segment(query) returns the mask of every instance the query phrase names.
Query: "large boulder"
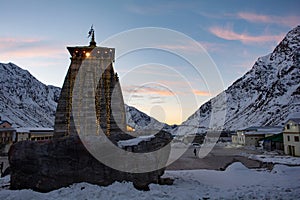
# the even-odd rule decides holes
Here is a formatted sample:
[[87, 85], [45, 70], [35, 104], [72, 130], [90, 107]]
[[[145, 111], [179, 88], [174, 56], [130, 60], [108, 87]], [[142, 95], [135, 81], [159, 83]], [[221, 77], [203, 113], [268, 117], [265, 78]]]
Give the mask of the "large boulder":
[[[93, 157], [87, 150], [78, 136], [71, 136], [45, 141], [22, 141], [12, 145], [9, 154], [9, 160], [11, 172], [11, 189], [32, 189], [41, 192], [46, 192], [70, 185], [74, 183], [83, 182], [105, 186], [109, 185], [116, 181], [131, 181], [137, 189], [147, 190], [150, 183], [158, 183], [163, 182], [159, 179], [164, 173], [165, 168], [154, 171], [143, 173], [131, 173], [119, 171], [103, 164]], [[161, 130], [149, 141], [143, 141], [131, 148], [131, 151], [140, 152], [151, 152], [168, 144], [172, 139], [170, 134]], [[121, 134], [124, 136], [120, 136], [111, 138], [116, 143], [121, 140], [132, 138], [126, 134]], [[166, 163], [169, 155], [164, 155], [165, 161]], [[126, 164], [126, 159], [123, 163]]]

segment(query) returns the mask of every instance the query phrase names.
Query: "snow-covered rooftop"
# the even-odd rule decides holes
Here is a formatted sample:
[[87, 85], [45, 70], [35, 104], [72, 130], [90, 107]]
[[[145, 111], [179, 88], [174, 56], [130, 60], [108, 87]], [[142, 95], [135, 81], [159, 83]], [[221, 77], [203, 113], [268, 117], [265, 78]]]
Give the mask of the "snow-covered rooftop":
[[300, 118], [291, 118], [287, 121], [292, 121], [296, 123], [296, 124], [300, 124]]
[[156, 136], [152, 135], [148, 135], [150, 136], [139, 136], [139, 137], [127, 140], [122, 140], [118, 142], [118, 146], [122, 148], [127, 146], [131, 146], [138, 145], [140, 142], [145, 141], [149, 141]]
[[243, 133], [246, 135], [264, 135], [267, 133], [265, 132], [251, 131]]
[[246, 128], [241, 130], [239, 130], [244, 132], [244, 134], [249, 134], [247, 135], [254, 134], [258, 135], [261, 134], [278, 134], [282, 132], [283, 131], [283, 127], [279, 126], [253, 126]]
[[15, 128], [17, 132], [22, 132], [24, 133], [34, 131], [54, 131], [54, 130], [53, 128], [37, 127], [22, 127], [18, 128]]
[[0, 125], [6, 122], [10, 124], [11, 126], [11, 123], [9, 121], [5, 120], [0, 120]]

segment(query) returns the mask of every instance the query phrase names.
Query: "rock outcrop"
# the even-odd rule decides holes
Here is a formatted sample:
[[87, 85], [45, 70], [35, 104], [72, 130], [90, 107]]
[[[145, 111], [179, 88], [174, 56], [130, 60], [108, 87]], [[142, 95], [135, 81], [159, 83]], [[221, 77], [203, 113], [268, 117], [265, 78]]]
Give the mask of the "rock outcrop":
[[[9, 154], [9, 160], [11, 172], [11, 189], [32, 189], [41, 192], [46, 192], [70, 185], [74, 183], [82, 182], [86, 182], [103, 186], [109, 185], [116, 181], [131, 181], [137, 189], [148, 190], [149, 183], [163, 183], [164, 181], [160, 179], [164, 172], [164, 168], [155, 171], [144, 173], [131, 173], [119, 171], [103, 164], [93, 157], [87, 150], [77, 135], [71, 137], [66, 137], [45, 141], [35, 142], [37, 141], [22, 141], [12, 145]], [[172, 139], [170, 134], [161, 130], [149, 141], [143, 141], [136, 145], [132, 146], [129, 151], [138, 152], [149, 152], [154, 151], [168, 144]], [[133, 137], [127, 134], [115, 134], [109, 138], [115, 143], [120, 140], [125, 140]], [[166, 160], [159, 162], [167, 162], [169, 151], [164, 155], [160, 155], [160, 159], [163, 158]], [[107, 152], [108, 157], [111, 152]], [[126, 165], [126, 160], [124, 160], [124, 165]], [[158, 158], [153, 158], [154, 161]]]

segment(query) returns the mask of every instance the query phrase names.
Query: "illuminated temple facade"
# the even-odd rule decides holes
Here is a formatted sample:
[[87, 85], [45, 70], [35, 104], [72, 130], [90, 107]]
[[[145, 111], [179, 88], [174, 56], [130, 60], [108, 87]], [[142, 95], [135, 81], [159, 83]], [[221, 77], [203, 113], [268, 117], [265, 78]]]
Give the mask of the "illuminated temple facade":
[[124, 103], [120, 85], [117, 73], [114, 72], [113, 64], [115, 57], [115, 48], [97, 47], [95, 41], [94, 30], [91, 28], [91, 40], [89, 46], [85, 46], [67, 47], [68, 50], [71, 56], [71, 63], [64, 81], [57, 107], [55, 119], [54, 134], [55, 138], [78, 134], [74, 122], [72, 111], [72, 98], [75, 81], [80, 67], [93, 67], [97, 64], [96, 73], [102, 77], [98, 80], [95, 94], [95, 99], [96, 121], [97, 126], [101, 128], [104, 133], [108, 136], [113, 132], [118, 132], [125, 129], [126, 124]]

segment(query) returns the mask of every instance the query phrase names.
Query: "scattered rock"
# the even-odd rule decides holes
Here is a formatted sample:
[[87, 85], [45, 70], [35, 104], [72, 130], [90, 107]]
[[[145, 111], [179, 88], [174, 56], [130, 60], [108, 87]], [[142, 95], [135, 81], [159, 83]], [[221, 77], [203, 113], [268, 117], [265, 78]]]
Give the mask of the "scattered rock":
[[174, 179], [168, 178], [160, 178], [158, 183], [161, 185], [173, 185]]

